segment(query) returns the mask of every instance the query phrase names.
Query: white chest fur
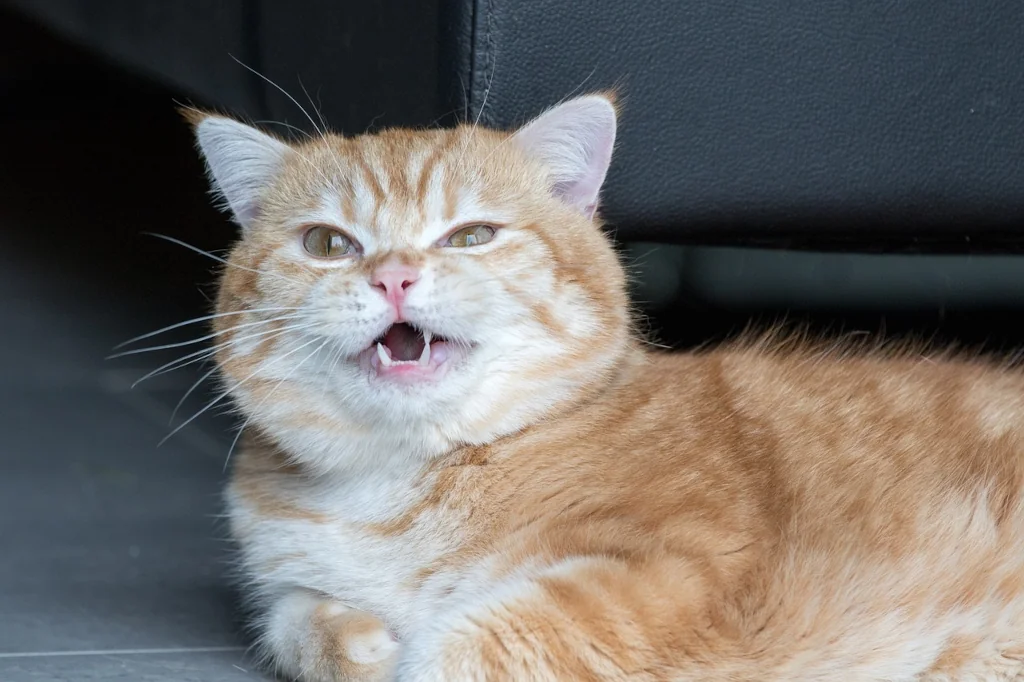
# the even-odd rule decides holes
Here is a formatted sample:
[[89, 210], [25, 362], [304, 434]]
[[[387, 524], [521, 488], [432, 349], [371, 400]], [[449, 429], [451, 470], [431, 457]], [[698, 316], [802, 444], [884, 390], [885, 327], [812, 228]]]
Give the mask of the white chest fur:
[[261, 596], [269, 597], [297, 587], [319, 591], [349, 605], [381, 617], [400, 637], [433, 603], [423, 587], [422, 570], [457, 547], [457, 521], [442, 510], [421, 504], [424, 494], [431, 489], [431, 478], [421, 478], [418, 468], [410, 465], [408, 470], [367, 472], [357, 477], [329, 477], [298, 481], [283, 475], [277, 485], [268, 485], [266, 478], [258, 491], [250, 490], [244, 479], [236, 479], [228, 491], [227, 500], [234, 533], [241, 547], [245, 575]]

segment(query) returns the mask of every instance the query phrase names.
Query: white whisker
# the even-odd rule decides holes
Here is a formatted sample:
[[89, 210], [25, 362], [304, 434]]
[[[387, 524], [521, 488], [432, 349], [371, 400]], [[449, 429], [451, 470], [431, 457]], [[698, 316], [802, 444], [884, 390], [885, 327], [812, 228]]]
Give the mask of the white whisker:
[[[511, 140], [515, 138], [515, 133], [513, 132], [506, 135], [504, 139], [496, 145], [480, 164], [480, 168], [486, 167], [487, 163], [493, 155]], [[572, 98], [575, 94], [581, 90], [594, 74], [597, 68], [595, 68], [583, 79], [584, 80], [565, 96], [555, 105], [562, 104]]]
[[[328, 127], [321, 113], [313, 103], [300, 78], [299, 83], [310, 102], [322, 125], [318, 126], [316, 122], [306, 109], [289, 93], [281, 86], [260, 72], [244, 63], [234, 56], [229, 54], [234, 61], [244, 68], [263, 80], [288, 98], [307, 118], [321, 139], [327, 139]], [[326, 175], [320, 167], [315, 164], [307, 157], [292, 146], [293, 151], [321, 176], [330, 188], [338, 188], [338, 183], [332, 182]], [[345, 175], [336, 157], [335, 164], [339, 173], [339, 180]], [[313, 136], [306, 134], [311, 138]]]
[[[479, 165], [479, 168], [484, 168], [492, 156], [506, 144], [510, 141], [515, 138], [515, 133], [509, 134], [497, 144]], [[479, 172], [478, 170], [477, 176], [479, 176]]]
[[325, 379], [323, 385], [321, 396], [321, 401], [325, 398], [328, 387], [330, 386], [329, 379], [345, 355], [343, 346], [339, 344], [335, 354], [333, 360], [329, 360], [328, 365], [329, 369], [324, 374]]
[[168, 421], [168, 427], [172, 424], [179, 410], [185, 401], [196, 389], [201, 384], [220, 368], [216, 365], [201, 376], [184, 394], [179, 400], [175, 406]]
[[[486, 106], [493, 83], [496, 70], [497, 57], [494, 50], [490, 49], [486, 52], [492, 56], [491, 69], [486, 83], [484, 95], [473, 122], [471, 128], [475, 131], [478, 127]], [[461, 148], [459, 155], [459, 159], [456, 165], [461, 174], [464, 169], [464, 165], [469, 147], [473, 136], [467, 134]], [[479, 166], [477, 171], [474, 175], [474, 180], [478, 178], [480, 174]]]
[[277, 277], [293, 284], [300, 286], [305, 286], [301, 282], [289, 278], [274, 272], [250, 268], [229, 262], [225, 259], [175, 238], [157, 233], [147, 232], [143, 232], [142, 234], [159, 238], [186, 248], [228, 266], [258, 274], [262, 274]]
[[245, 383], [254, 377], [268, 366], [277, 363], [304, 348], [320, 340], [316, 337], [311, 340], [306, 342], [282, 355], [265, 362], [261, 362], [257, 369], [222, 393], [217, 396], [216, 398], [175, 428], [160, 441], [158, 446], [162, 445], [179, 431], [220, 402]]
[[280, 92], [299, 108], [299, 109], [307, 118], [321, 137], [325, 137], [325, 130], [321, 129], [302, 105], [290, 94], [283, 88], [275, 82], [255, 69], [247, 65], [237, 58], [229, 54], [229, 56], [241, 66], [260, 78]]
[[183, 368], [195, 363], [204, 361], [215, 355], [218, 350], [226, 345], [226, 343], [212, 348], [200, 350], [178, 358], [163, 365], [149, 372], [138, 379], [131, 384], [130, 388], [133, 389], [143, 382], [161, 375], [167, 373]]
[[205, 359], [214, 355], [221, 349], [241, 341], [263, 337], [271, 338], [291, 331], [295, 331], [317, 326], [319, 322], [311, 322], [304, 324], [287, 326], [279, 329], [273, 329], [246, 335], [220, 343], [210, 347], [193, 352], [169, 362], [153, 370], [137, 380], [130, 387], [134, 388], [141, 382], [167, 372], [182, 368], [188, 365]]
[[322, 125], [321, 126], [325, 136], [328, 126], [319, 108], [313, 101], [300, 76], [297, 77], [300, 87], [307, 98], [311, 107]]
[[[337, 182], [332, 183], [318, 167], [313, 167], [317, 170], [327, 183], [329, 188], [339, 189], [352, 197], [353, 195], [351, 188], [340, 182], [345, 175], [338, 158], [332, 154], [335, 168], [339, 175]], [[328, 126], [318, 106], [314, 103], [301, 78], [297, 76], [298, 81], [306, 97], [321, 123], [322, 127], [321, 138], [326, 140], [327, 136]], [[310, 163], [307, 158], [307, 163]]]
[[309, 132], [291, 124], [281, 121], [269, 119], [262, 119], [253, 121], [254, 124], [259, 125], [263, 125], [267, 124], [280, 126], [298, 133], [309, 139], [313, 139], [313, 136]]
[[318, 353], [331, 341], [330, 336], [313, 351], [297, 364], [275, 385], [273, 389], [252, 408], [249, 411], [249, 415], [239, 429], [229, 448], [224, 464], [223, 470], [226, 471], [232, 454], [241, 436], [257, 411], [276, 391], [287, 380], [306, 362]]
[[214, 332], [201, 337], [184, 341], [136, 349], [125, 351], [108, 356], [107, 359], [114, 359], [143, 353], [152, 352], [192, 345], [232, 332], [239, 329], [260, 325], [270, 324], [274, 322], [285, 320], [299, 319], [305, 317], [304, 313], [263, 320], [259, 320], [241, 324], [225, 329]]
[[496, 69], [496, 65], [497, 59], [496, 55], [493, 51], [489, 51], [492, 57], [491, 71], [489, 75], [483, 99], [479, 108], [472, 127], [475, 129], [477, 128], [481, 119], [486, 106], [493, 83]]
[[579, 92], [593, 76], [596, 71], [596, 66], [574, 89], [560, 99], [554, 106], [560, 105], [566, 102]]
[[114, 351], [135, 342], [150, 338], [159, 334], [189, 325], [221, 318], [226, 316], [239, 315], [250, 313], [273, 312], [299, 310], [301, 307], [290, 306], [292, 307], [274, 307], [250, 309], [217, 313], [189, 319], [184, 321], [167, 326], [124, 341], [115, 346]]

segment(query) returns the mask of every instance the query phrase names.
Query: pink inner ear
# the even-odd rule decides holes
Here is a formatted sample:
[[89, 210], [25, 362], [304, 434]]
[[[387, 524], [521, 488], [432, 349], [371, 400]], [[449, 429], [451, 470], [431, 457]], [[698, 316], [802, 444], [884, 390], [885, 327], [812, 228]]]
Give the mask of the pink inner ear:
[[592, 217], [597, 208], [600, 190], [603, 184], [610, 162], [614, 140], [614, 128], [609, 135], [608, 131], [599, 131], [599, 137], [591, 141], [593, 145], [589, 151], [588, 160], [584, 168], [584, 172], [573, 182], [562, 181], [555, 184], [554, 191], [557, 196], [561, 196], [566, 202], [577, 206], [582, 213], [588, 217]]
[[614, 108], [606, 98], [597, 95], [582, 97], [553, 108], [536, 119], [516, 134], [516, 138], [524, 149], [547, 166], [552, 175], [552, 193], [588, 217], [592, 216], [598, 204], [598, 196], [609, 166], [615, 139], [616, 123]]

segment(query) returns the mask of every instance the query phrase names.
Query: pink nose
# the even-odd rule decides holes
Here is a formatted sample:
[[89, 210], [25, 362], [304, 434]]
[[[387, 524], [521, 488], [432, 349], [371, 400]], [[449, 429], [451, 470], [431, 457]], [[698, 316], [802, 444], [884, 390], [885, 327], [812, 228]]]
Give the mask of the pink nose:
[[382, 290], [386, 297], [395, 307], [399, 314], [408, 288], [420, 278], [420, 271], [413, 267], [396, 264], [386, 264], [379, 267], [373, 274], [371, 278], [371, 284]]

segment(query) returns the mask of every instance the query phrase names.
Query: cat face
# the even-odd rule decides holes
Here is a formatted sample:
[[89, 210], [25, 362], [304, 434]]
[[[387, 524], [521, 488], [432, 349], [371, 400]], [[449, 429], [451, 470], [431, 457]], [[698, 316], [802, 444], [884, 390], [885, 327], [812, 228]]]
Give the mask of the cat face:
[[596, 95], [575, 99], [548, 112], [513, 134], [465, 126], [452, 130], [397, 130], [351, 138], [329, 135], [290, 145], [235, 121], [217, 116], [196, 117], [196, 134], [216, 189], [243, 230], [223, 273], [218, 303], [219, 361], [228, 388], [251, 423], [278, 440], [297, 457], [325, 467], [433, 456], [456, 445], [486, 443], [578, 400], [608, 376], [629, 341], [623, 271], [593, 216], [614, 140], [615, 111], [608, 97]]

